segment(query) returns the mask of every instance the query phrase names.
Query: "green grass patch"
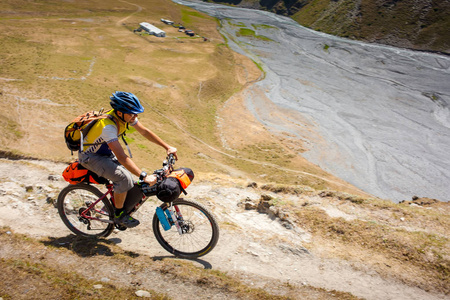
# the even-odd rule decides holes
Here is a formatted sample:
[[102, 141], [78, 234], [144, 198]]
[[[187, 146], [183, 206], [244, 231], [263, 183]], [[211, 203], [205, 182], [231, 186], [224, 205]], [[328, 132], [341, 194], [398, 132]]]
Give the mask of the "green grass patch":
[[240, 27], [246, 27], [245, 23], [241, 22], [233, 23], [235, 22], [233, 22], [229, 19], [227, 19], [228, 23], [233, 26]]
[[278, 28], [274, 26], [263, 24], [252, 24], [252, 28], [253, 26], [256, 30], [259, 29], [263, 29], [267, 30], [270, 29], [274, 29], [278, 30]]
[[397, 1], [390, 3], [383, 3], [367, 0], [360, 1], [350, 0], [335, 1], [325, 0], [312, 0], [291, 16], [295, 21], [304, 26], [320, 31], [340, 36], [371, 41], [376, 40], [382, 41], [392, 45], [397, 45], [401, 47], [405, 44], [402, 40], [408, 40], [407, 47], [411, 45], [418, 49], [435, 50], [447, 52], [449, 48], [448, 33], [450, 22], [450, 16], [447, 12], [450, 5], [444, 0], [435, 1], [431, 4], [422, 3], [413, 8], [407, 2]]
[[240, 28], [237, 34], [239, 36], [247, 36], [254, 37], [256, 35], [254, 30], [247, 28]]
[[265, 41], [273, 41], [273, 40], [265, 36], [261, 35], [257, 35], [255, 31], [251, 29], [247, 28], [240, 28], [238, 32], [236, 34], [237, 36], [241, 36], [254, 38]]
[[186, 7], [182, 6], [184, 7], [181, 7], [181, 21], [184, 26], [191, 27], [195, 25], [198, 20], [199, 19], [201, 19], [208, 20], [212, 18], [208, 16], [193, 9]]

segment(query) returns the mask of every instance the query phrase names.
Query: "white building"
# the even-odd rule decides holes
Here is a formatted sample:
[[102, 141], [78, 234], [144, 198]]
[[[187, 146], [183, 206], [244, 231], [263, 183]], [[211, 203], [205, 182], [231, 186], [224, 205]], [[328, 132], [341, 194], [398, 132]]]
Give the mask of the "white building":
[[154, 35], [158, 37], [165, 37], [166, 35], [164, 31], [160, 29], [153, 25], [146, 22], [143, 22], [139, 24], [143, 30], [147, 31], [150, 34]]
[[162, 17], [161, 20], [161, 21], [169, 25], [173, 25], [175, 23], [172, 21], [163, 19]]

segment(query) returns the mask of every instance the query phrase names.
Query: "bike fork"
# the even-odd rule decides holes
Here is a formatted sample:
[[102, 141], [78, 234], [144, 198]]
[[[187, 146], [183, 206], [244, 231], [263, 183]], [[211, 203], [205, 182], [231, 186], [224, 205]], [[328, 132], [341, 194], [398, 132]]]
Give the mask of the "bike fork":
[[[168, 210], [173, 222], [174, 222], [175, 225], [179, 234], [182, 235], [183, 233], [180, 225], [178, 221], [178, 219], [175, 215], [174, 210], [173, 212], [173, 207], [174, 207], [172, 203], [168, 206], [167, 210]], [[175, 206], [175, 209], [181, 218], [181, 214], [177, 206]]]

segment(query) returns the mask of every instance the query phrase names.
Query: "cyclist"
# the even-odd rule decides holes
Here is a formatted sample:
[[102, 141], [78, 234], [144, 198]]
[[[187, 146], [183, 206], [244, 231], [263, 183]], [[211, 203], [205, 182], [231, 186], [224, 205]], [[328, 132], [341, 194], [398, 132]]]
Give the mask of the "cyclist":
[[139, 221], [128, 215], [124, 210], [124, 204], [127, 193], [133, 186], [133, 182], [132, 173], [150, 185], [156, 184], [156, 175], [147, 175], [146, 172], [142, 171], [124, 151], [118, 140], [121, 135], [122, 137], [129, 125], [150, 141], [166, 149], [167, 154], [174, 154], [177, 158], [177, 149], [169, 145], [154, 133], [139, 122], [137, 115], [144, 112], [144, 108], [137, 97], [133, 94], [128, 92], [116, 91], [110, 98], [110, 104], [113, 109], [106, 113], [112, 116], [109, 118], [101, 119], [95, 123], [83, 139], [83, 151], [79, 151], [79, 161], [83, 166], [99, 175], [112, 181], [114, 185], [114, 191], [115, 207], [114, 220], [116, 224], [130, 228], [135, 227], [139, 225]]

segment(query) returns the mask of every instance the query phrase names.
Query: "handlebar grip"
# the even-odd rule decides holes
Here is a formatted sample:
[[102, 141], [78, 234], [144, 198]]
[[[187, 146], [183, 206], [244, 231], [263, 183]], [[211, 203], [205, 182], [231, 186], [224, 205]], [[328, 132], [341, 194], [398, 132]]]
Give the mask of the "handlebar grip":
[[174, 165], [176, 160], [174, 154], [172, 154], [172, 153], [167, 156], [168, 163], [172, 166]]
[[157, 193], [159, 182], [154, 185], [151, 186], [146, 183], [143, 181], [139, 181], [137, 182], [141, 189], [143, 193], [147, 196], [153, 196], [157, 194]]

